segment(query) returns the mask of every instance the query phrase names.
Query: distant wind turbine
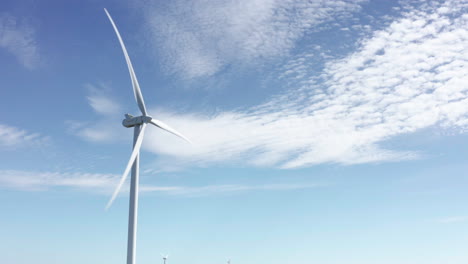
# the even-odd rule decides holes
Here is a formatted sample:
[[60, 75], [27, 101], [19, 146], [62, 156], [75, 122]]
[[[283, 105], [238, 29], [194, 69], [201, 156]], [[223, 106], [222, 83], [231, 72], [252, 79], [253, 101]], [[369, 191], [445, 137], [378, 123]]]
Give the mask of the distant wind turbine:
[[168, 260], [169, 255], [165, 255], [161, 254], [161, 255], [163, 259], [163, 264], [166, 264], [167, 258]]
[[125, 118], [122, 123], [126, 128], [134, 127], [134, 141], [133, 150], [126, 168], [113, 194], [106, 207], [107, 210], [112, 204], [119, 192], [128, 175], [130, 168], [132, 169], [131, 178], [130, 195], [128, 232], [127, 257], [127, 264], [135, 264], [137, 224], [138, 195], [139, 173], [139, 153], [142, 143], [146, 126], [149, 123], [169, 132], [189, 142], [191, 142], [184, 136], [161, 121], [154, 119], [150, 116], [147, 113], [142, 94], [131, 62], [123, 41], [117, 28], [113, 20], [108, 11], [104, 9], [114, 29], [122, 48], [129, 71], [135, 98], [142, 115], [135, 117], [129, 114], [125, 114]]

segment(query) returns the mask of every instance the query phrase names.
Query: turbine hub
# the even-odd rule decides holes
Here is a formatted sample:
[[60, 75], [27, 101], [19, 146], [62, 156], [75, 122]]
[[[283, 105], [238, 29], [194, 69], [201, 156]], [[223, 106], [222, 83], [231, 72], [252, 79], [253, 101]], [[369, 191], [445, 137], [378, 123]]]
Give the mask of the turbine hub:
[[122, 122], [123, 126], [128, 128], [143, 124], [143, 123], [147, 123], [151, 122], [152, 118], [151, 116], [139, 116], [135, 117], [129, 114], [125, 114], [125, 118], [126, 117]]

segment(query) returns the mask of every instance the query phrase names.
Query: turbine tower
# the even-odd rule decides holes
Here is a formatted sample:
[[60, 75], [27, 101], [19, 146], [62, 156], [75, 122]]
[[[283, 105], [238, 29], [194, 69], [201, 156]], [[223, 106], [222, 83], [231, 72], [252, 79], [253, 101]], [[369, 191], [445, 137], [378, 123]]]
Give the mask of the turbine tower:
[[113, 20], [108, 11], [104, 9], [114, 29], [121, 46], [128, 68], [135, 98], [142, 115], [135, 117], [129, 114], [125, 114], [125, 118], [122, 123], [125, 127], [129, 128], [134, 127], [133, 150], [126, 168], [113, 194], [106, 207], [107, 210], [112, 204], [119, 192], [128, 175], [130, 168], [132, 169], [130, 191], [129, 213], [128, 232], [127, 257], [127, 264], [135, 264], [136, 241], [137, 227], [138, 197], [139, 173], [139, 153], [142, 143], [146, 126], [147, 124], [151, 124], [169, 132], [191, 143], [187, 138], [161, 121], [154, 119], [150, 116], [147, 113], [143, 98], [133, 67], [123, 41], [117, 28]]

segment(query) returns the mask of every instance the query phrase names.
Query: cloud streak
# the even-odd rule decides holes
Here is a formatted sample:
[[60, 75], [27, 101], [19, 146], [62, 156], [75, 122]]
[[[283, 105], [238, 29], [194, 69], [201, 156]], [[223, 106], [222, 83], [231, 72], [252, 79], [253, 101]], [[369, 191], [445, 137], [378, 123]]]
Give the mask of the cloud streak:
[[116, 186], [118, 175], [109, 174], [75, 173], [42, 172], [11, 170], [0, 171], [0, 187], [26, 191], [44, 191], [54, 187], [69, 187], [79, 189], [97, 191], [103, 193], [108, 193], [109, 186]]
[[0, 124], [0, 147], [7, 149], [24, 146], [36, 146], [44, 144], [49, 141], [49, 137], [43, 136], [38, 133], [32, 133], [22, 129], [4, 124]]
[[[121, 175], [111, 174], [89, 173], [76, 173], [42, 172], [11, 170], [4, 170], [0, 172], [0, 187], [5, 188], [24, 191], [46, 191], [55, 188], [69, 188], [80, 191], [84, 191], [104, 195], [110, 195], [116, 186]], [[282, 191], [306, 189], [317, 188], [325, 186], [324, 184], [301, 184], [297, 183], [291, 184], [271, 184], [255, 185], [233, 184], [198, 186], [164, 186], [142, 185], [140, 191], [148, 193], [152, 192], [166, 195], [190, 197], [200, 197], [218, 195], [231, 195], [243, 192], [264, 191]], [[122, 191], [128, 190], [128, 184]]]
[[254, 185], [230, 184], [225, 184], [223, 185], [219, 185], [197, 186], [196, 187], [190, 186], [171, 186], [167, 187], [151, 186], [143, 186], [139, 189], [144, 192], [157, 192], [164, 193], [170, 195], [176, 196], [197, 197], [201, 197], [217, 195], [231, 195], [244, 192], [263, 191], [286, 191], [306, 189], [317, 188], [326, 186], [322, 184], [276, 184]]
[[35, 30], [30, 24], [7, 13], [0, 13], [0, 48], [5, 49], [16, 57], [21, 64], [28, 69], [32, 69], [39, 65], [40, 58], [35, 37]]
[[87, 122], [72, 120], [67, 120], [65, 123], [67, 126], [70, 133], [78, 136], [86, 140], [94, 142], [113, 142], [117, 139], [125, 137], [125, 135], [129, 135], [129, 131], [121, 129], [121, 122], [123, 118], [119, 117], [122, 107], [111, 95], [111, 91], [107, 86], [100, 84], [98, 85], [86, 84], [85, 87], [88, 91], [88, 95], [86, 98], [90, 107], [92, 108], [95, 113], [99, 115], [99, 122]]
[[103, 115], [114, 115], [117, 113], [121, 112], [121, 108], [119, 104], [116, 103], [114, 99], [110, 97], [109, 92], [107, 87], [101, 84], [101, 85], [97, 87], [90, 84], [85, 85], [89, 92], [87, 99], [89, 104], [96, 113]]

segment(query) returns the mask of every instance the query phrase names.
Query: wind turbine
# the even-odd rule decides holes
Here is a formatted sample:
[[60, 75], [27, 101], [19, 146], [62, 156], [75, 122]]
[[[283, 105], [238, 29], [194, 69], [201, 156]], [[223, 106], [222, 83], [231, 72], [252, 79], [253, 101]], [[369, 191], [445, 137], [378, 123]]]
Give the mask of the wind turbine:
[[142, 94], [133, 68], [124, 43], [114, 22], [108, 11], [104, 9], [114, 29], [123, 51], [130, 75], [135, 98], [142, 115], [135, 117], [129, 114], [125, 114], [125, 118], [122, 123], [126, 128], [134, 127], [133, 150], [126, 168], [113, 194], [106, 207], [107, 210], [112, 204], [119, 192], [128, 175], [130, 168], [132, 169], [131, 178], [129, 212], [128, 233], [127, 256], [127, 264], [135, 264], [136, 241], [137, 227], [138, 193], [139, 177], [139, 153], [142, 143], [146, 126], [149, 123], [169, 132], [191, 143], [187, 138], [161, 121], [154, 119], [150, 116], [147, 113]]
[[166, 264], [167, 258], [168, 260], [169, 255], [165, 255], [161, 254], [161, 255], [163, 259], [163, 264]]

